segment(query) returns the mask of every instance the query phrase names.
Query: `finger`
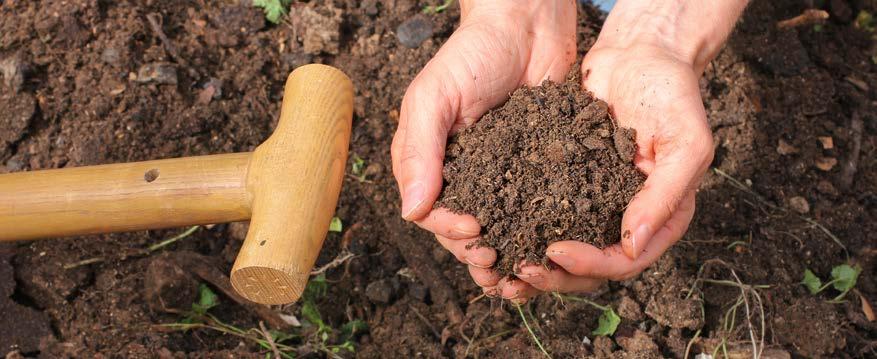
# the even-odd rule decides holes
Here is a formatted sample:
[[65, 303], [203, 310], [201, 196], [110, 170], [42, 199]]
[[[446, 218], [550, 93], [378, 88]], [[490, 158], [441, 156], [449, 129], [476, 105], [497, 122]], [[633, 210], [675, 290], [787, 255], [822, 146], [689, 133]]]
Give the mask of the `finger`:
[[482, 268], [488, 268], [492, 266], [496, 259], [496, 251], [487, 247], [480, 247], [475, 244], [481, 237], [465, 239], [450, 239], [440, 235], [436, 235], [437, 239], [442, 246], [448, 250], [461, 262], [470, 265]]
[[493, 297], [499, 296], [505, 299], [527, 299], [540, 293], [539, 290], [518, 279], [506, 277], [500, 280], [495, 287], [487, 287], [483, 288], [484, 293]]
[[523, 281], [526, 282], [535, 288], [545, 292], [560, 292], [564, 293], [571, 292], [592, 292], [599, 288], [606, 280], [573, 275], [566, 271], [560, 268], [552, 269], [548, 269], [540, 265], [521, 266], [520, 273], [515, 275]]
[[482, 268], [475, 266], [469, 265], [468, 267], [469, 273], [475, 283], [479, 286], [483, 288], [496, 287], [502, 277], [493, 270], [494, 269], [488, 268]]
[[429, 212], [427, 216], [414, 222], [419, 226], [424, 229], [447, 238], [456, 239], [465, 239], [479, 236], [481, 228], [476, 219], [470, 215], [464, 215], [456, 214], [444, 208], [436, 208]]
[[638, 274], [655, 261], [671, 246], [680, 238], [677, 234], [686, 230], [693, 214], [694, 204], [694, 193], [690, 193], [682, 203], [681, 210], [661, 227], [647, 244], [641, 255], [634, 259], [630, 258], [623, 250], [621, 244], [617, 244], [602, 250], [579, 241], [562, 241], [551, 244], [547, 250], [547, 255], [552, 261], [573, 275], [614, 280], [623, 280], [628, 279]]
[[[675, 216], [689, 196], [694, 194], [712, 158], [712, 137], [706, 125], [704, 113], [696, 113], [697, 119], [690, 119], [687, 123], [699, 124], [685, 129], [686, 134], [670, 134], [664, 139], [655, 139], [655, 163], [642, 188], [630, 202], [623, 216], [621, 229], [622, 233], [621, 244], [624, 251], [630, 258], [635, 259], [641, 254], [657, 231], [663, 229], [668, 221]], [[683, 235], [687, 225], [675, 225], [673, 234], [677, 239]], [[693, 208], [688, 208], [692, 213], [683, 213], [684, 217], [690, 218], [693, 212]], [[703, 106], [693, 106], [703, 112]]]
[[394, 153], [393, 157], [402, 197], [402, 216], [407, 220], [420, 220], [429, 213], [442, 185], [442, 165], [447, 137], [452, 124], [456, 118], [456, 109], [453, 104], [459, 102], [460, 92], [447, 87], [447, 83], [442, 80], [443, 75], [428, 65], [410, 85], [403, 100], [400, 115], [400, 126], [394, 139]]

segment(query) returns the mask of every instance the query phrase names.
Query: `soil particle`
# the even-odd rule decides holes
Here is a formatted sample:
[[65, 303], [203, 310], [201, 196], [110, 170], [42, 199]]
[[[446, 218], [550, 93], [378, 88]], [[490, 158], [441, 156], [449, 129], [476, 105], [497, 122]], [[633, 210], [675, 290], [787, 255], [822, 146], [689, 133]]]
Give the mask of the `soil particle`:
[[810, 210], [810, 205], [805, 197], [799, 196], [795, 196], [789, 199], [789, 207], [796, 212], [802, 214], [807, 214]]
[[545, 263], [545, 251], [548, 244], [562, 240], [577, 240], [603, 247], [620, 241], [620, 223], [623, 210], [644, 181], [644, 177], [631, 162], [635, 152], [634, 131], [619, 127], [610, 116], [605, 103], [594, 98], [573, 79], [560, 84], [547, 81], [541, 86], [516, 90], [506, 104], [489, 112], [481, 120], [452, 139], [448, 145], [444, 172], [445, 186], [438, 205], [449, 208], [454, 212], [474, 214], [483, 228], [483, 236], [478, 245], [495, 248], [499, 252], [496, 267], [501, 276], [511, 274], [516, 263], [524, 260], [535, 263]]
[[[837, 314], [831, 304], [817, 297], [805, 296], [798, 299], [793, 303], [778, 309], [782, 312], [773, 319], [774, 336], [783, 342], [791, 344], [799, 354], [805, 357], [826, 357], [838, 350], [844, 348], [846, 344], [845, 336], [840, 325], [837, 325], [843, 321]], [[821, 318], [816, 322], [814, 318]]]
[[399, 25], [396, 30], [396, 36], [401, 44], [409, 48], [415, 48], [419, 47], [421, 43], [432, 36], [433, 32], [433, 24], [429, 19], [421, 15], [416, 15]]
[[385, 279], [381, 279], [368, 284], [365, 291], [366, 295], [373, 303], [380, 304], [388, 304], [394, 297], [399, 288], [400, 284], [397, 280]]
[[24, 82], [25, 76], [25, 72], [27, 68], [20, 58], [13, 56], [0, 60], [0, 73], [3, 77], [3, 85], [10, 91], [14, 93], [18, 92], [21, 88]]
[[175, 65], [168, 63], [156, 62], [158, 63], [151, 63], [145, 64], [139, 68], [136, 79], [137, 82], [144, 83], [153, 82], [161, 84], [170, 84], [175, 85], [178, 81], [177, 69]]
[[15, 291], [16, 283], [14, 277], [14, 270], [9, 261], [11, 257], [10, 247], [2, 246], [0, 250], [0, 314], [0, 328], [4, 328], [0, 333], [0, 355], [17, 350], [23, 353], [32, 353], [38, 351], [40, 342], [44, 338], [52, 335], [48, 316], [43, 312], [20, 304], [11, 298]]
[[634, 335], [627, 337], [620, 337], [616, 339], [618, 343], [627, 353], [625, 353], [627, 357], [638, 358], [662, 358], [658, 345], [651, 339], [650, 335], [640, 330], [635, 330]]
[[312, 2], [306, 5], [295, 4], [290, 11], [290, 17], [295, 28], [301, 39], [304, 52], [307, 54], [318, 54], [322, 53], [335, 54], [339, 53], [340, 30], [342, 21], [342, 11], [330, 5], [325, 7], [321, 6], [316, 2]]
[[4, 91], [0, 96], [0, 114], [0, 159], [4, 158], [7, 149], [25, 135], [36, 112], [36, 101], [33, 96], [27, 93], [18, 93], [8, 92]]
[[198, 283], [194, 278], [166, 256], [152, 258], [147, 268], [144, 283], [144, 296], [153, 310], [168, 312], [183, 312], [189, 310], [196, 299]]
[[619, 316], [623, 318], [628, 319], [635, 321], [639, 321], [644, 319], [644, 315], [640, 305], [635, 300], [628, 296], [623, 296], [618, 305], [618, 312]]
[[645, 313], [651, 318], [655, 320], [658, 324], [672, 328], [685, 328], [694, 330], [702, 327], [704, 323], [704, 319], [701, 308], [701, 301], [693, 296], [687, 299], [679, 297], [681, 292], [678, 288], [668, 286], [663, 288], [659, 294], [652, 297], [646, 306]]

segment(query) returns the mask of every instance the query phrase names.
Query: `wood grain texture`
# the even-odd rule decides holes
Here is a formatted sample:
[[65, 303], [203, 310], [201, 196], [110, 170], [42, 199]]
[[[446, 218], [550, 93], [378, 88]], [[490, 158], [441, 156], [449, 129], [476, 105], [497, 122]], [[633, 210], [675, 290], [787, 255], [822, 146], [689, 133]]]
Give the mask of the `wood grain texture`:
[[236, 291], [251, 301], [268, 304], [281, 304], [295, 301], [302, 293], [327, 233], [339, 196], [346, 164], [351, 127], [353, 100], [353, 85], [344, 73], [332, 67], [323, 65], [306, 65], [295, 70], [287, 79], [279, 122], [272, 136], [255, 150], [251, 161], [247, 187], [253, 199], [251, 220], [248, 235], [239, 253], [231, 274], [231, 281]]
[[250, 217], [250, 194], [246, 189], [246, 174], [251, 153], [229, 154], [61, 169], [7, 174], [0, 176], [0, 240], [19, 240], [164, 228], [245, 220]]

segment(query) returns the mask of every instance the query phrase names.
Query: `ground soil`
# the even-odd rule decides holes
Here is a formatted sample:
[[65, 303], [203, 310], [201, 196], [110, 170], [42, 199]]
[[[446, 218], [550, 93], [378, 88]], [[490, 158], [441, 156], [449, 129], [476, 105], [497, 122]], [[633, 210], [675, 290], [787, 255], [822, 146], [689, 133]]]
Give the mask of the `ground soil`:
[[512, 275], [516, 265], [522, 261], [547, 265], [546, 248], [552, 242], [563, 240], [579, 240], [601, 248], [620, 241], [621, 217], [624, 209], [643, 184], [645, 177], [632, 162], [636, 150], [635, 131], [618, 126], [609, 114], [608, 105], [582, 89], [580, 76], [570, 76], [569, 80], [560, 84], [548, 81], [537, 87], [517, 89], [505, 104], [489, 112], [473, 125], [453, 137], [447, 145], [444, 169], [444, 187], [437, 206], [446, 207], [457, 213], [473, 214], [482, 226], [482, 237], [475, 245], [497, 249], [498, 256], [495, 268], [500, 275]]
[[[390, 169], [389, 148], [405, 87], [457, 26], [458, 9], [423, 15], [421, 6], [441, 1], [379, 0], [296, 3], [289, 23], [271, 24], [246, 3], [193, 1], [0, 1], [0, 173], [251, 150], [268, 136], [276, 121], [285, 77], [295, 67], [312, 62], [334, 64], [350, 75], [357, 87], [351, 152], [365, 161], [364, 177], [347, 178], [336, 215], [344, 222], [344, 233], [330, 233], [317, 264], [324, 265], [346, 250], [356, 256], [327, 272], [328, 294], [315, 302], [327, 324], [337, 328], [356, 317], [369, 323], [369, 332], [354, 339], [357, 357], [535, 357], [542, 356], [515, 309], [497, 299], [483, 298], [466, 271], [425, 232], [399, 219], [399, 197]], [[540, 296], [523, 308], [531, 326], [553, 357], [680, 357], [726, 347], [731, 356], [751, 356], [750, 330], [765, 335], [765, 354], [841, 358], [875, 357], [877, 325], [865, 319], [857, 292], [838, 305], [825, 302], [836, 293], [812, 295], [799, 283], [805, 268], [826, 279], [834, 265], [850, 261], [864, 269], [856, 289], [877, 305], [877, 121], [877, 71], [874, 33], [853, 21], [861, 9], [877, 13], [873, 0], [789, 1], [753, 1], [720, 56], [708, 66], [700, 85], [716, 145], [716, 158], [698, 194], [698, 210], [686, 236], [640, 276], [582, 296], [617, 309], [623, 320], [613, 338], [592, 336], [600, 311], [585, 303]], [[143, 256], [143, 249], [184, 230], [180, 229], [58, 239], [0, 245], [0, 345], [0, 354], [46, 357], [265, 357], [265, 349], [249, 341], [200, 328], [186, 332], [162, 330], [155, 325], [180, 321], [181, 315], [156, 306], [147, 287], [166, 282], [146, 277], [161, 272], [205, 282], [201, 276], [156, 268], [157, 253]], [[221, 273], [228, 273], [245, 231], [242, 223], [204, 228], [162, 250], [171, 253], [195, 253]], [[221, 293], [218, 306], [210, 310], [220, 319], [241, 328], [259, 328], [260, 315]], [[414, 15], [430, 21], [432, 35], [413, 49], [400, 44], [395, 29]], [[580, 8], [579, 55], [593, 43], [604, 16], [591, 7]], [[799, 15], [811, 3], [832, 15], [824, 24], [777, 30], [775, 22]], [[741, 288], [699, 278], [770, 286], [745, 291], [749, 310], [728, 311], [741, 297]], [[299, 304], [271, 309], [301, 317]], [[168, 303], [189, 300], [188, 296], [171, 296]], [[389, 296], [367, 294], [390, 290]]]

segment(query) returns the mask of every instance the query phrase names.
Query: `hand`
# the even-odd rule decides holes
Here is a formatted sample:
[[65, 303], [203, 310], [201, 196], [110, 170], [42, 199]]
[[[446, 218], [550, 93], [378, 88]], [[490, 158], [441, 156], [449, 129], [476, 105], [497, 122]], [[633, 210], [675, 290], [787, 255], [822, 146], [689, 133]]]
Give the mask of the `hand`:
[[695, 192], [713, 157], [713, 143], [698, 85], [700, 74], [694, 65], [667, 48], [650, 44], [636, 44], [625, 47], [604, 46], [598, 43], [587, 55], [582, 64], [583, 86], [611, 105], [610, 109], [620, 125], [635, 129], [638, 150], [633, 163], [648, 176], [642, 189], [629, 204], [623, 216], [621, 243], [602, 250], [578, 241], [563, 241], [550, 244], [546, 255], [561, 269], [549, 270], [537, 265], [523, 266], [518, 277], [541, 291], [590, 291], [599, 286], [603, 280], [623, 280], [635, 276], [655, 261], [685, 233], [695, 210]]
[[[479, 236], [480, 226], [474, 217], [457, 215], [443, 209], [432, 209], [441, 190], [444, 153], [448, 135], [473, 123], [490, 109], [504, 102], [510, 93], [523, 85], [536, 86], [546, 79], [563, 81], [576, 57], [575, 32], [576, 2], [567, 0], [552, 1], [482, 0], [477, 2], [461, 1], [461, 25], [408, 87], [402, 102], [399, 125], [392, 144], [393, 171], [402, 195], [402, 216], [435, 234], [441, 245], [453, 253], [458, 260], [467, 264], [475, 281], [489, 292], [494, 293], [500, 280], [489, 268], [496, 259], [496, 253], [490, 248], [465, 248]], [[508, 298], [533, 294], [535, 290], [520, 281], [504, 281], [502, 295]]]

